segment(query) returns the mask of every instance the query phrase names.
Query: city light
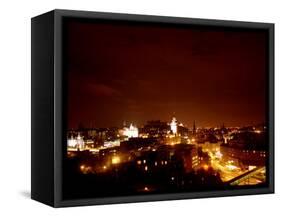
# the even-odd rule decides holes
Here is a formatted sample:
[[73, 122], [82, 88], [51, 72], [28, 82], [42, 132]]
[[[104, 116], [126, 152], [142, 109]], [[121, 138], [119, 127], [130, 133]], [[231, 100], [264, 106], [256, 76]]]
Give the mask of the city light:
[[77, 140], [73, 138], [73, 135], [71, 138], [67, 140], [67, 143], [68, 147], [72, 148], [76, 146], [77, 142]]
[[256, 166], [251, 165], [247, 168], [250, 170], [252, 170], [256, 168]]
[[107, 148], [112, 147], [120, 146], [120, 141], [118, 138], [117, 140], [111, 141], [105, 141], [104, 143], [104, 147], [109, 147]]
[[92, 166], [81, 165], [80, 167], [80, 171], [84, 174], [90, 173], [92, 168], [90, 167]]
[[[69, 191], [69, 195], [61, 195], [67, 200], [89, 198], [117, 197], [152, 194], [161, 195], [188, 192], [219, 192], [235, 189], [247, 189], [248, 184], [261, 189], [269, 186], [271, 175], [271, 158], [272, 150], [269, 139], [271, 122], [268, 117], [268, 76], [268, 31], [261, 31], [254, 27], [250, 32], [244, 28], [233, 28], [225, 35], [224, 28], [207, 28], [206, 24], [195, 28], [189, 25], [179, 25], [180, 30], [175, 30], [170, 24], [165, 26], [157, 22], [151, 24], [145, 32], [143, 27], [148, 22], [138, 22], [136, 26], [130, 25], [136, 22], [114, 22], [114, 25], [98, 20], [83, 25], [84, 19], [76, 21], [66, 19], [64, 28], [66, 43], [63, 43], [64, 89], [63, 124], [62, 165], [63, 194]], [[210, 213], [220, 212], [218, 203]], [[172, 28], [175, 34], [168, 33]], [[195, 215], [201, 214], [199, 209]], [[69, 32], [73, 35], [67, 38]]]
[[119, 156], [115, 156], [113, 157], [112, 158], [112, 162], [111, 160], [112, 164], [119, 164], [121, 160]]
[[73, 137], [73, 134], [67, 141], [67, 147], [71, 149], [74, 148], [82, 150], [85, 148], [85, 143], [83, 138], [80, 134], [79, 132], [77, 136], [78, 137]]
[[177, 121], [175, 117], [174, 116], [170, 124], [172, 133], [175, 134], [177, 134]]
[[203, 164], [203, 169], [206, 170], [210, 169], [209, 168], [209, 167], [206, 163], [204, 166]]
[[226, 168], [230, 170], [234, 170], [238, 168], [239, 167], [237, 167], [234, 165], [226, 165]]
[[130, 128], [125, 127], [124, 130], [124, 135], [128, 137], [129, 138], [134, 138], [138, 137], [139, 131], [138, 133], [138, 129], [135, 125], [134, 127], [132, 123], [129, 127]]
[[[223, 134], [221, 128], [216, 128], [217, 134], [213, 130], [213, 128], [192, 130], [185, 133], [178, 132], [178, 127], [175, 135], [170, 123], [166, 122], [158, 129], [153, 126], [152, 132], [142, 127], [138, 129], [132, 125], [127, 129], [131, 129], [125, 137], [122, 133], [118, 138], [121, 129], [116, 129], [115, 134], [111, 132], [107, 135], [106, 132], [97, 134], [97, 139], [94, 137], [84, 137], [88, 133], [76, 132], [72, 133], [68, 140], [68, 144], [67, 155], [69, 159], [76, 159], [80, 161], [79, 168], [81, 174], [94, 174], [97, 176], [112, 176], [113, 170], [115, 179], [119, 179], [118, 171], [123, 171], [125, 176], [127, 172], [135, 170], [144, 178], [148, 175], [157, 178], [159, 173], [169, 181], [169, 185], [173, 185], [186, 182], [190, 185], [197, 185], [191, 180], [183, 180], [183, 177], [191, 177], [196, 176], [206, 185], [208, 177], [214, 176], [218, 183], [232, 183], [228, 185], [250, 185], [264, 183], [266, 179], [266, 175], [264, 165], [262, 161], [267, 154], [266, 150], [259, 150], [253, 149], [253, 142], [250, 149], [243, 148], [240, 138], [236, 139], [235, 134], [242, 134], [244, 133], [236, 129]], [[258, 138], [264, 133], [256, 129], [253, 131], [251, 127], [249, 131]], [[173, 172], [176, 167], [182, 168], [182, 172], [178, 175]], [[138, 137], [133, 137], [137, 134], [131, 133], [136, 129], [141, 132]], [[247, 163], [249, 161], [253, 163], [248, 165], [239, 160], [244, 158]], [[146, 186], [141, 191], [154, 191]], [[241, 176], [237, 181], [231, 182], [231, 180]], [[250, 181], [245, 181], [244, 174], [248, 177]], [[260, 161], [260, 165], [255, 165], [257, 159]], [[177, 123], [175, 117], [172, 122]], [[202, 172], [204, 177], [199, 177]], [[224, 138], [228, 138], [226, 144]], [[253, 172], [249, 175], [248, 176], [248, 172]], [[208, 140], [209, 136], [212, 140]], [[227, 147], [231, 144], [230, 148]]]
[[220, 151], [216, 151], [215, 156], [220, 159], [221, 159], [223, 155], [222, 154]]

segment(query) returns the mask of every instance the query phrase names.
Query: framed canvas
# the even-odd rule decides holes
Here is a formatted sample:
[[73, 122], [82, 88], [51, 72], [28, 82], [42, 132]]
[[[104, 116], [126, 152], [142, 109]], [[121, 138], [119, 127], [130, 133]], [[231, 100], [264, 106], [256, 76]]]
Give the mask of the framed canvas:
[[61, 10], [55, 10], [45, 14], [32, 18], [32, 158], [31, 198], [55, 207], [195, 198], [274, 193], [274, 24], [264, 23], [213, 20], [152, 16]]

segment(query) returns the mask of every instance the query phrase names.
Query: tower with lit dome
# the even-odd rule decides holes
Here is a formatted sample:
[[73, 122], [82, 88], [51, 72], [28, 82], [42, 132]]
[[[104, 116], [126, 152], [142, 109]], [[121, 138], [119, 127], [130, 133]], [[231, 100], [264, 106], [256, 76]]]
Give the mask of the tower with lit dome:
[[124, 135], [128, 137], [129, 138], [133, 138], [138, 137], [138, 129], [135, 125], [134, 127], [133, 124], [130, 124], [129, 128], [125, 127], [124, 130]]
[[175, 117], [173, 117], [171, 122], [170, 125], [171, 130], [173, 134], [177, 134], [177, 121]]

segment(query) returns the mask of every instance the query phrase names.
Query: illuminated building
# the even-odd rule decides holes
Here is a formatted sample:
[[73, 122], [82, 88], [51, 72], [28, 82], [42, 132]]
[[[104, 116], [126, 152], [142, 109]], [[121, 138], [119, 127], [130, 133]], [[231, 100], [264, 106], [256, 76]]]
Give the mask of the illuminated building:
[[83, 138], [80, 134], [79, 132], [77, 136], [75, 139], [72, 135], [71, 138], [67, 140], [67, 143], [68, 149], [72, 149], [76, 148], [74, 149], [84, 150], [85, 148], [85, 143]]
[[198, 165], [199, 164], [198, 153], [196, 148], [194, 145], [178, 144], [176, 147], [175, 154], [177, 158], [182, 160], [185, 171], [186, 172], [190, 172], [195, 169]]
[[173, 134], [177, 134], [177, 121], [175, 117], [174, 116], [170, 124], [171, 130]]
[[158, 153], [159, 156], [161, 160], [163, 159], [167, 159], [167, 163], [165, 163], [165, 161], [162, 162], [165, 164], [170, 163], [171, 163], [170, 159], [173, 159], [179, 166], [180, 164], [186, 173], [190, 172], [197, 168], [199, 163], [198, 152], [195, 146], [194, 145], [190, 145], [184, 144], [180, 143], [182, 144], [176, 144], [172, 146], [164, 145], [159, 148]]
[[219, 151], [220, 151], [221, 142], [215, 142], [205, 141], [204, 143], [200, 143], [196, 146], [199, 147], [201, 147], [203, 152], [207, 152], [208, 153], [210, 152], [215, 153]]
[[174, 135], [170, 135], [172, 134], [168, 135], [167, 135], [165, 139], [164, 137], [164, 143], [167, 144], [171, 145], [180, 144], [182, 140], [180, 136]]
[[267, 152], [265, 150], [247, 149], [243, 149], [236, 147], [232, 147], [227, 144], [223, 144], [221, 147], [221, 152], [224, 157], [224, 160], [232, 160], [238, 164], [242, 164], [241, 163], [245, 166], [253, 165], [260, 166], [264, 166], [266, 163]]
[[143, 138], [153, 137], [157, 138], [165, 136], [170, 130], [170, 126], [165, 122], [163, 122], [159, 120], [151, 120], [153, 121], [148, 121], [140, 131], [142, 135]]
[[78, 149], [83, 150], [85, 148], [85, 144], [83, 139], [80, 134], [81, 133], [78, 133], [77, 140], [77, 148], [80, 148]]
[[223, 140], [225, 144], [228, 142], [228, 137], [227, 136], [223, 136]]
[[129, 128], [125, 127], [124, 130], [123, 134], [128, 137], [131, 138], [139, 137], [138, 136], [138, 128], [134, 126], [131, 124]]
[[77, 143], [77, 140], [73, 138], [75, 137], [71, 136], [71, 138], [67, 140], [67, 146], [71, 148], [75, 148]]
[[118, 138], [117, 140], [111, 141], [105, 141], [104, 143], [104, 147], [111, 147], [120, 146], [120, 141]]
[[231, 160], [238, 163], [238, 164], [242, 164], [245, 166], [253, 165], [260, 166], [264, 166], [266, 163], [267, 154], [266, 141], [266, 137], [264, 133], [244, 132], [240, 133], [238, 133], [234, 134], [232, 139], [229, 140], [227, 144], [222, 144], [220, 147], [221, 154], [223, 155], [225, 160]]

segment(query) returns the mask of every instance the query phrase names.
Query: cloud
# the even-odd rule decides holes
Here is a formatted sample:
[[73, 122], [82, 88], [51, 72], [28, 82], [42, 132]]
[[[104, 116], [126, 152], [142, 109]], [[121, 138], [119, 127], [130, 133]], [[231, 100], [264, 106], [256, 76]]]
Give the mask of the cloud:
[[103, 84], [99, 83], [92, 83], [88, 85], [87, 90], [88, 90], [93, 94], [96, 96], [103, 97], [111, 97], [120, 96], [122, 95], [120, 91], [108, 85]]

